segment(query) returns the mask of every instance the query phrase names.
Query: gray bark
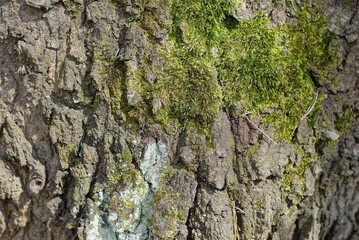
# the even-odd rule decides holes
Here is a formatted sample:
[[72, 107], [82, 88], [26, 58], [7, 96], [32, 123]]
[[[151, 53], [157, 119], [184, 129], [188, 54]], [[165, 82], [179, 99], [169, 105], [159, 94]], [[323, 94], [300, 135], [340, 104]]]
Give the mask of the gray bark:
[[[298, 127], [297, 145], [271, 142], [245, 118], [223, 111], [212, 128], [214, 151], [208, 147], [204, 136], [164, 130], [155, 124], [137, 129], [130, 127], [111, 112], [111, 103], [105, 92], [103, 79], [106, 74], [106, 61], [117, 55], [124, 66], [137, 70], [147, 56], [155, 56], [155, 51], [166, 39], [167, 31], [157, 31], [155, 41], [146, 42], [143, 29], [135, 26], [128, 27], [137, 14], [133, 1], [128, 1], [127, 6], [121, 10], [108, 1], [70, 0], [0, 0], [0, 239], [254, 239], [359, 239], [359, 118], [351, 119], [349, 130], [340, 135], [333, 124], [344, 116], [346, 109], [359, 112], [359, 1], [326, 1], [323, 8], [328, 17], [328, 29], [337, 35], [336, 41], [343, 64], [336, 71], [339, 82], [335, 87], [321, 82], [317, 87], [318, 92], [325, 96], [315, 122], [315, 133], [305, 118]], [[237, 13], [236, 19], [251, 19], [261, 10], [271, 17], [272, 23], [290, 23], [293, 17], [287, 7], [267, 1], [246, 1]], [[307, 154], [318, 155], [317, 159], [299, 176], [293, 176], [289, 191], [285, 183], [286, 174], [302, 164]], [[137, 97], [130, 76], [126, 103], [136, 102]], [[169, 10], [155, 5], [150, 9], [162, 19], [168, 19]], [[256, 117], [252, 122], [272, 137], [272, 127], [261, 123]], [[252, 154], [246, 154], [246, 150], [258, 143], [258, 150]], [[155, 75], [147, 74], [148, 81], [154, 83]]]

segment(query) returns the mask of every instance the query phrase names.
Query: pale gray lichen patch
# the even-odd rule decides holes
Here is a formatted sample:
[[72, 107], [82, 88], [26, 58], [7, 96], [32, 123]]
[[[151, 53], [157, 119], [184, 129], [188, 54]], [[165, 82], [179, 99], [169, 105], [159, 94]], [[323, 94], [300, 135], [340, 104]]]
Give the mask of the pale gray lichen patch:
[[105, 226], [105, 224], [101, 216], [97, 214], [95, 214], [92, 221], [91, 221], [89, 226], [90, 230], [89, 231], [86, 239], [89, 240], [113, 240], [117, 239], [117, 238], [113, 230], [110, 226]]
[[[111, 198], [102, 192], [97, 193], [99, 196], [98, 201], [93, 208], [100, 210], [100, 214], [95, 214], [89, 225], [90, 230], [86, 239], [90, 240], [95, 239], [112, 239], [129, 240], [152, 239], [148, 223], [152, 216], [153, 212], [151, 201], [154, 193], [160, 188], [161, 182], [161, 178], [165, 172], [168, 166], [167, 151], [167, 147], [163, 141], [148, 143], [145, 149], [143, 157], [140, 163], [140, 170], [136, 178], [136, 182], [125, 189], [121, 190], [117, 189]], [[89, 210], [94, 212], [94, 209]]]
[[[118, 213], [110, 212], [109, 217], [109, 223], [114, 225], [114, 229], [120, 239], [140, 239], [140, 236], [144, 235], [146, 230], [144, 231], [138, 227], [143, 220], [143, 216], [141, 215], [142, 211], [142, 204], [145, 200], [148, 192], [148, 187], [147, 183], [143, 179], [139, 177], [137, 180], [136, 187], [129, 188], [123, 191], [119, 192], [118, 199], [112, 199], [112, 201], [118, 201], [123, 203], [122, 205], [130, 210], [130, 213], [125, 216], [121, 215], [121, 212]], [[121, 221], [121, 225], [117, 224]]]
[[159, 188], [161, 175], [165, 172], [168, 164], [167, 155], [167, 148], [165, 144], [161, 141], [157, 142], [148, 144], [145, 150], [143, 158], [140, 164], [140, 168], [143, 174], [145, 179], [152, 186], [153, 192]]

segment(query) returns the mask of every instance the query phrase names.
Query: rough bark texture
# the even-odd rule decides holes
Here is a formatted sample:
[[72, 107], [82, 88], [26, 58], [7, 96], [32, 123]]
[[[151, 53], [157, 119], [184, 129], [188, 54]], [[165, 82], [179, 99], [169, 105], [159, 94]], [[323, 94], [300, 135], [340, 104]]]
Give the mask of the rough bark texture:
[[[222, 111], [212, 128], [213, 148], [208, 147], [204, 136], [166, 130], [154, 124], [139, 129], [125, 123], [116, 115], [103, 83], [111, 74], [106, 67], [106, 59], [116, 56], [120, 58], [120, 66], [138, 70], [149, 57], [155, 65], [157, 48], [166, 40], [169, 8], [160, 2], [145, 4], [145, 9], [138, 13], [137, 1], [127, 1], [123, 7], [116, 6], [116, 1], [98, 0], [0, 0], [0, 239], [328, 239], [359, 239], [359, 71], [359, 1], [327, 0], [321, 7], [328, 17], [328, 29], [338, 36], [336, 40], [341, 61], [340, 67], [336, 71], [339, 84], [332, 86], [313, 76], [317, 89], [325, 98], [314, 122], [304, 119], [298, 127], [296, 144], [272, 142], [253, 126], [252, 121], [272, 137], [272, 127], [261, 124], [259, 117], [249, 120], [232, 112]], [[252, 18], [262, 10], [270, 16], [273, 24], [290, 22], [294, 17], [290, 4], [245, 0], [236, 14], [237, 20]], [[138, 14], [156, 16], [151, 37], [146, 36], [146, 26], [131, 25]], [[137, 100], [130, 74], [125, 99], [127, 106]], [[334, 127], [345, 120], [350, 122], [341, 133]], [[146, 79], [155, 85], [155, 74], [146, 72]]]

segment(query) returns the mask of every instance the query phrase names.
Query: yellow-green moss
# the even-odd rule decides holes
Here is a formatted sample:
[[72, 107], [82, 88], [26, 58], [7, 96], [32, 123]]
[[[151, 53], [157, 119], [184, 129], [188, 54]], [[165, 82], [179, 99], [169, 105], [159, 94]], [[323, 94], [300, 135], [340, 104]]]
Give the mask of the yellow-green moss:
[[70, 12], [75, 16], [79, 15], [81, 12], [81, 11], [83, 8], [81, 3], [75, 0], [66, 0], [64, 1], [63, 2], [63, 3], [66, 9], [66, 11]]
[[64, 161], [65, 162], [67, 166], [65, 166], [66, 168], [75, 166], [76, 165], [79, 163], [80, 159], [78, 158], [76, 153], [77, 147], [75, 144], [68, 145], [60, 143], [57, 143], [56, 146], [59, 156], [60, 160]]
[[[277, 135], [280, 140], [291, 140], [296, 126], [312, 102], [314, 94], [314, 87], [309, 70], [314, 69], [325, 79], [329, 78], [327, 70], [337, 64], [336, 58], [331, 48], [333, 36], [327, 29], [325, 16], [308, 3], [303, 3], [301, 8], [296, 9], [297, 21], [290, 26], [284, 25], [269, 28], [269, 18], [261, 13], [251, 20], [238, 21], [232, 15], [240, 1], [208, 0], [186, 1], [181, 0], [165, 1], [157, 1], [137, 1], [138, 14], [134, 23], [144, 30], [149, 45], [154, 44], [159, 31], [166, 30], [169, 22], [159, 18], [151, 4], [157, 5], [162, 4], [164, 9], [171, 6], [171, 23], [168, 40], [162, 47], [160, 57], [163, 63], [162, 67], [155, 67], [145, 61], [138, 72], [130, 73], [136, 85], [136, 90], [142, 100], [134, 105], [129, 105], [126, 100], [129, 69], [123, 69], [124, 65], [116, 62], [112, 67], [116, 70], [110, 70], [110, 79], [117, 84], [109, 85], [109, 92], [113, 99], [113, 109], [120, 108], [115, 110], [142, 122], [158, 122], [164, 125], [170, 124], [179, 129], [191, 129], [209, 136], [212, 123], [216, 120], [221, 108], [231, 108], [241, 102], [245, 111], [261, 114], [264, 121], [275, 126]], [[156, 84], [149, 84], [144, 77], [146, 71], [154, 71], [158, 80]], [[162, 104], [158, 112], [152, 112], [154, 99]]]
[[301, 182], [301, 184], [304, 191], [305, 189], [305, 179], [304, 175], [306, 170], [312, 165], [313, 161], [315, 161], [316, 157], [317, 156], [311, 156], [311, 154], [307, 154], [306, 156], [302, 158], [299, 164], [300, 165], [295, 166], [291, 165], [292, 164], [288, 165], [284, 171], [284, 175], [281, 181], [284, 189], [287, 193], [290, 193], [293, 189], [293, 181], [296, 176], [298, 176]]
[[[181, 201], [181, 197], [179, 193], [175, 192], [173, 188], [167, 189], [161, 188], [156, 191], [151, 201], [151, 205], [157, 210], [153, 214], [151, 219], [149, 221], [149, 226], [151, 227], [154, 237], [158, 239], [173, 239], [177, 233], [179, 224], [185, 222], [186, 220], [182, 214], [183, 206], [170, 204], [174, 201]], [[171, 232], [170, 236], [162, 232], [162, 228], [165, 226], [166, 232]], [[161, 206], [166, 204], [167, 208], [163, 209], [156, 208], [157, 205]], [[162, 203], [161, 205], [161, 201], [165, 201], [166, 203]]]
[[[121, 224], [124, 224], [123, 228], [125, 229], [136, 224], [139, 219], [134, 218], [135, 212], [138, 211], [139, 203], [134, 202], [134, 199], [145, 196], [147, 189], [145, 182], [142, 175], [139, 170], [138, 171], [132, 163], [133, 158], [131, 151], [126, 147], [122, 154], [117, 154], [115, 157], [115, 161], [114, 165], [117, 166], [111, 171], [108, 174], [109, 187], [106, 192], [110, 197], [109, 207], [123, 217]], [[121, 195], [121, 192], [125, 194]]]
[[343, 109], [343, 113], [342, 116], [337, 119], [334, 123], [335, 129], [342, 135], [348, 132], [348, 131], [357, 117], [359, 116], [359, 111], [356, 111], [351, 108], [351, 107], [348, 106]]
[[311, 104], [314, 94], [314, 86], [310, 76], [310, 68], [316, 68], [324, 79], [327, 75], [326, 70], [336, 64], [336, 59], [330, 48], [333, 35], [327, 30], [326, 21], [324, 14], [319, 13], [308, 4], [304, 4], [297, 12], [297, 23], [291, 26], [279, 26], [269, 29], [269, 18], [260, 13], [254, 19], [240, 22], [231, 17], [236, 3], [229, 1], [199, 1], [173, 1], [171, 15], [172, 23], [169, 42], [165, 50], [167, 63], [161, 71], [166, 77], [160, 78], [157, 91], [164, 104], [160, 118], [168, 122], [183, 126], [192, 125], [199, 129], [206, 129], [215, 121], [219, 108], [223, 107], [228, 108], [234, 107], [238, 102], [243, 102], [244, 110], [260, 114], [270, 112], [270, 114], [264, 114], [262, 119], [266, 122], [275, 125], [279, 139], [290, 141], [294, 132], [295, 127]]
[[244, 111], [250, 111], [256, 114], [262, 114], [262, 118], [265, 122], [275, 125], [278, 139], [290, 141], [294, 132], [295, 127], [311, 104], [314, 94], [314, 86], [310, 74], [310, 67], [316, 67], [325, 78], [327, 68], [335, 64], [334, 54], [329, 49], [332, 37], [325, 25], [325, 18], [323, 14], [317, 13], [305, 3], [297, 12], [297, 23], [291, 26], [278, 26], [272, 29], [269, 28], [269, 19], [260, 14], [252, 20], [236, 23], [230, 22], [229, 36], [221, 45], [226, 49], [223, 53], [223, 60], [218, 64], [219, 72], [219, 77], [223, 84], [224, 105], [228, 107], [234, 106], [238, 102], [242, 102], [245, 107]]
[[[176, 171], [175, 169], [167, 168], [165, 173], [162, 175], [160, 188], [155, 192], [151, 200], [151, 204], [153, 209], [154, 209], [152, 217], [149, 221], [149, 225], [151, 228], [155, 239], [173, 239], [177, 234], [179, 225], [186, 222], [186, 220], [181, 212], [185, 211], [189, 211], [189, 207], [185, 203], [183, 196], [170, 186], [168, 183], [173, 175]], [[162, 232], [164, 228], [167, 232]]]
[[256, 143], [245, 151], [243, 155], [246, 157], [248, 156], [249, 158], [253, 159], [255, 156], [257, 152], [259, 145], [259, 144], [257, 141]]
[[138, 178], [141, 177], [139, 171], [133, 166], [132, 161], [132, 156], [131, 152], [127, 149], [126, 149], [123, 154], [119, 154], [115, 156], [116, 161], [115, 162], [116, 167], [113, 171], [108, 174], [108, 178], [110, 182], [111, 189], [110, 193], [111, 192], [115, 191], [118, 187], [122, 187], [128, 185], [135, 188], [137, 187]]

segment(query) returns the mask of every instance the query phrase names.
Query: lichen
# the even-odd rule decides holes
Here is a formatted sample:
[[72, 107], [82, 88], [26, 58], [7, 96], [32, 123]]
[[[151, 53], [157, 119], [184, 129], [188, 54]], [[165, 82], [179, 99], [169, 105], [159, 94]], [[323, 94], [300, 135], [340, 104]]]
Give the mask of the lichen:
[[86, 237], [86, 239], [90, 240], [103, 239], [117, 239], [113, 230], [110, 226], [106, 226], [102, 218], [102, 217], [97, 214], [94, 214], [92, 219], [89, 224], [90, 227]]
[[116, 231], [120, 233], [126, 232], [135, 232], [135, 228], [140, 222], [142, 217], [141, 212], [142, 204], [148, 191], [148, 187], [142, 178], [138, 177], [136, 183], [130, 186], [125, 189], [117, 189], [116, 194], [112, 193], [110, 196], [111, 198], [109, 206], [113, 214], [116, 213], [115, 218], [112, 222], [117, 223], [116, 227]]
[[[109, 183], [108, 187], [105, 193], [108, 198], [108, 206], [103, 203], [101, 205], [104, 210], [108, 209], [108, 216], [111, 216], [110, 224], [120, 239], [135, 239], [147, 237], [150, 231], [151, 220], [158, 211], [153, 211], [156, 200], [164, 188], [164, 185], [173, 173], [167, 169], [167, 148], [164, 142], [154, 142], [147, 145], [143, 155], [141, 161], [136, 161], [136, 154], [130, 151], [134, 149], [125, 146], [121, 153], [107, 160], [113, 168], [109, 168], [107, 176]], [[133, 165], [134, 161], [139, 163], [139, 169]], [[105, 151], [109, 149], [110, 146], [105, 146]], [[106, 142], [112, 142], [109, 138]]]
[[165, 173], [168, 164], [167, 153], [167, 146], [162, 142], [154, 143], [148, 144], [143, 155], [143, 157], [139, 166], [142, 173], [147, 182], [151, 184], [153, 190], [155, 191], [159, 188], [162, 175]]
[[[112, 218], [109, 221], [113, 229], [120, 238], [120, 239], [125, 238], [126, 239], [132, 236], [136, 239], [136, 236], [142, 234], [140, 230], [137, 230], [137, 227], [142, 220], [141, 212], [142, 212], [143, 205], [149, 190], [149, 186], [145, 181], [140, 171], [134, 166], [133, 161], [135, 161], [130, 149], [126, 146], [121, 153], [114, 156], [114, 163], [113, 161], [114, 168], [110, 168], [107, 175], [108, 181], [109, 183], [105, 193], [109, 196], [108, 207], [109, 212], [108, 216]], [[104, 209], [108, 209], [105, 206]]]
[[142, 190], [143, 186], [143, 181], [140, 181], [142, 178], [140, 171], [136, 168], [132, 162], [133, 160], [132, 154], [129, 148], [127, 146], [122, 152], [122, 154], [118, 154], [114, 156], [114, 160], [113, 163], [114, 167], [107, 173], [107, 177], [109, 181], [109, 189], [107, 193], [109, 195], [113, 195], [114, 192], [129, 189], [127, 188], [134, 189], [138, 189]]

